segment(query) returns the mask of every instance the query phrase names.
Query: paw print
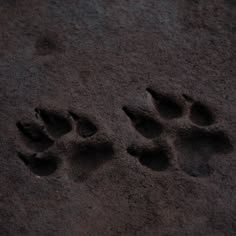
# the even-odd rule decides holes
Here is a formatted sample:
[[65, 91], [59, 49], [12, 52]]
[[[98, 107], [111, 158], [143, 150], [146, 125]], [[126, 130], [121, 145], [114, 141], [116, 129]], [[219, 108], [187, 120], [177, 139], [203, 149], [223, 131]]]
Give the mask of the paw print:
[[[106, 135], [98, 130], [98, 126], [85, 115], [79, 115], [73, 112], [60, 112], [53, 110], [37, 108], [35, 110], [35, 119], [22, 120], [16, 123], [20, 136], [20, 150], [18, 150], [18, 155], [20, 159], [28, 168], [32, 173], [38, 176], [47, 176], [51, 175], [64, 165], [68, 167], [68, 174], [73, 180], [78, 181], [84, 180], [97, 169], [102, 165], [113, 158], [114, 155], [113, 144]], [[65, 159], [62, 157], [64, 156], [68, 157]]]
[[132, 144], [127, 147], [128, 154], [136, 158], [142, 166], [157, 172], [169, 170], [173, 165], [188, 175], [194, 177], [205, 177], [210, 175], [213, 171], [209, 164], [209, 160], [216, 154], [226, 154], [232, 152], [233, 147], [229, 138], [225, 132], [217, 127], [216, 118], [210, 108], [206, 105], [198, 101], [194, 101], [189, 95], [177, 96], [169, 94], [160, 93], [148, 88], [147, 92], [151, 101], [151, 104], [155, 111], [151, 115], [151, 112], [146, 112], [140, 109], [129, 106], [122, 107], [131, 124], [138, 134], [145, 138], [148, 144]]

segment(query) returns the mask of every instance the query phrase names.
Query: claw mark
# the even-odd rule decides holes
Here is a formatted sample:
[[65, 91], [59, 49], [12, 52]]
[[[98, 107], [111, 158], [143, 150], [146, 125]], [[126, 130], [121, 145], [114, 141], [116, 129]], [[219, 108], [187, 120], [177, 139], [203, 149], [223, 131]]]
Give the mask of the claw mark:
[[68, 119], [67, 119], [62, 115], [56, 112], [40, 109], [36, 108], [35, 110], [37, 114], [41, 117], [45, 124], [48, 131], [53, 137], [58, 138], [64, 135], [72, 130], [72, 126]]
[[134, 111], [131, 111], [129, 108], [125, 107], [123, 109], [126, 114], [130, 119], [131, 120], [133, 125], [138, 132], [145, 137], [149, 139], [152, 139], [159, 136], [162, 132], [163, 128], [161, 124], [153, 119], [147, 116]]
[[170, 97], [166, 95], [159, 94], [151, 89], [148, 88], [147, 90], [151, 95], [153, 99], [155, 105], [161, 116], [166, 119], [172, 119], [177, 118], [182, 116], [183, 112], [183, 108], [175, 99]]
[[29, 122], [17, 122], [16, 126], [23, 135], [25, 143], [30, 147], [36, 151], [41, 151], [46, 149], [50, 147], [54, 142], [54, 141], [50, 139], [43, 129], [43, 127], [36, 124], [37, 123]]

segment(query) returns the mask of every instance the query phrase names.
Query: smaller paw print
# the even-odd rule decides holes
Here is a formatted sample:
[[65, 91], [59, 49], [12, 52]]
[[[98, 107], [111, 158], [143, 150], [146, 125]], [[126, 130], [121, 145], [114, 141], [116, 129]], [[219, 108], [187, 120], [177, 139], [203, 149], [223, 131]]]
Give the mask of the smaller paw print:
[[143, 166], [154, 171], [166, 171], [173, 165], [180, 169], [186, 174], [193, 177], [205, 177], [210, 175], [213, 171], [209, 164], [210, 159], [217, 154], [225, 154], [229, 153], [234, 149], [226, 132], [218, 129], [216, 122], [216, 118], [210, 108], [206, 105], [198, 101], [195, 101], [187, 95], [180, 96], [176, 95], [159, 93], [151, 89], [147, 89], [148, 94], [151, 99], [151, 104], [154, 109], [154, 113], [142, 111], [131, 106], [124, 106], [123, 110], [129, 119], [136, 132], [149, 142], [142, 145], [132, 144], [128, 146], [127, 151], [130, 155], [138, 159], [139, 163]]
[[106, 136], [106, 134], [99, 132], [97, 125], [93, 122], [85, 115], [78, 115], [73, 112], [60, 112], [53, 110], [35, 108], [35, 119], [22, 120], [16, 123], [18, 129], [20, 134], [20, 152], [18, 149], [18, 155], [20, 159], [29, 169], [33, 173], [38, 176], [47, 176], [51, 175], [59, 169], [63, 164], [68, 167], [68, 174], [73, 180], [77, 181], [86, 179], [97, 169], [103, 164], [114, 157], [113, 144]]

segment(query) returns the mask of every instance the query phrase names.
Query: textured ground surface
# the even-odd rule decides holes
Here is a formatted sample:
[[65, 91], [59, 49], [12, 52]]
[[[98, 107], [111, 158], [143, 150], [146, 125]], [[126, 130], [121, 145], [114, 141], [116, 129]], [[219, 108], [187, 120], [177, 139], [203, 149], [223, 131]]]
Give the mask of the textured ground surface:
[[216, 0], [212, 1], [196, 0], [67, 0], [20, 0], [0, 0], [0, 192], [0, 235], [43, 235], [47, 236], [60, 235], [163, 235], [230, 236], [236, 234], [236, 203], [235, 199], [236, 183], [236, 157], [235, 152], [236, 134], [236, 79], [235, 60], [236, 4], [235, 0]]

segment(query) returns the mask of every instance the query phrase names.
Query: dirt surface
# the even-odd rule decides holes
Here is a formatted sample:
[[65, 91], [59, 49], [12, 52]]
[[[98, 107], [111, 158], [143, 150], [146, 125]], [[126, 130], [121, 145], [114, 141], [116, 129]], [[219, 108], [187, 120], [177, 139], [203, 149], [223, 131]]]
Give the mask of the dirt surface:
[[67, 0], [20, 0], [0, 0], [0, 176], [0, 236], [37, 235], [41, 236], [106, 235], [136, 235], [227, 236], [236, 235], [236, 157], [235, 152], [236, 134], [236, 66], [235, 62], [236, 1], [224, 0], [205, 1], [201, 0]]

